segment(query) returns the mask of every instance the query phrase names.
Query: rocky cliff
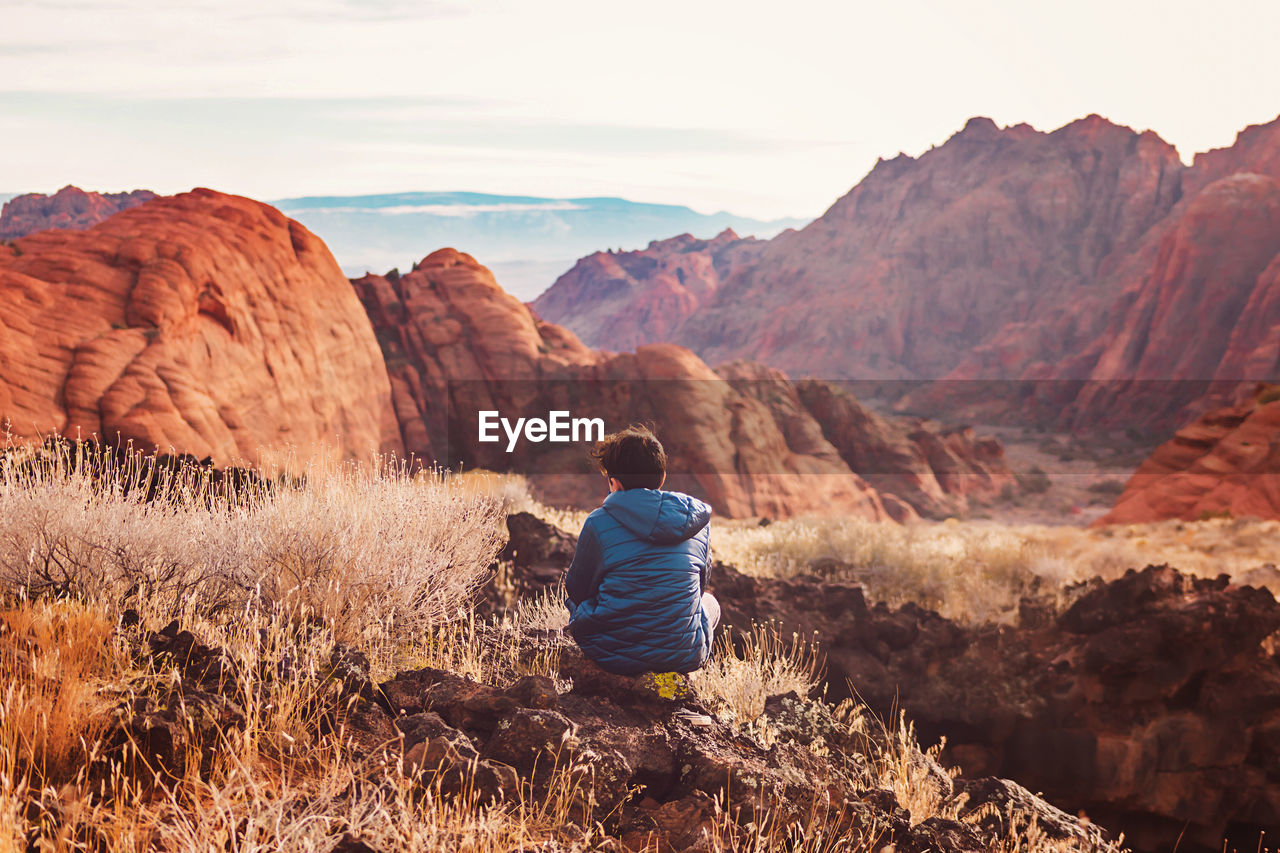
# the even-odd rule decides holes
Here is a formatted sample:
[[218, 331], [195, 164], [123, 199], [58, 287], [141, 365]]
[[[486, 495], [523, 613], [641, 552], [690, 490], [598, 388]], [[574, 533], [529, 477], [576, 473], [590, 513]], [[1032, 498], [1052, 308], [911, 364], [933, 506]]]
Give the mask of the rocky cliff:
[[676, 340], [681, 325], [704, 305], [711, 304], [722, 282], [737, 270], [755, 260], [766, 244], [753, 238], [741, 239], [730, 229], [709, 240], [697, 240], [688, 234], [650, 243], [645, 250], [626, 252], [601, 251], [583, 258], [531, 304], [539, 314], [557, 323], [565, 322], [578, 336], [592, 345], [628, 351], [647, 343]]
[[145, 190], [116, 193], [87, 192], [69, 185], [52, 195], [34, 193], [17, 196], [6, 202], [0, 213], [0, 240], [9, 240], [47, 229], [82, 230], [98, 223], [121, 211], [158, 197], [155, 193]]
[[[865, 517], [910, 520], [919, 514], [944, 515], [967, 512], [969, 498], [990, 499], [1011, 477], [998, 446], [957, 433], [937, 434], [919, 423], [909, 426], [868, 415], [852, 397], [841, 398], [845, 409], [810, 410], [783, 373], [744, 362], [714, 371], [687, 349], [672, 345], [646, 345], [626, 354], [589, 349], [569, 331], [540, 319], [537, 313], [502, 290], [489, 271], [470, 256], [447, 248], [428, 256], [407, 274], [368, 275], [353, 282], [375, 327], [390, 371], [396, 410], [408, 452], [451, 467], [515, 470], [529, 475], [546, 501], [589, 507], [599, 503], [602, 484], [580, 442], [557, 447], [524, 441], [511, 451], [504, 442], [479, 442], [477, 417], [481, 409], [534, 418], [556, 409], [603, 419], [611, 430], [639, 421], [654, 424], [671, 457], [669, 485], [705, 497], [724, 515], [784, 517], [811, 512], [847, 512]], [[864, 436], [841, 431], [839, 420], [853, 410], [874, 421], [880, 432], [875, 447], [857, 448]], [[903, 485], [904, 495], [871, 487], [859, 466], [888, 486]]]
[[932, 519], [966, 515], [974, 503], [989, 502], [1017, 484], [1005, 460], [1003, 446], [992, 438], [977, 438], [970, 427], [946, 428], [917, 418], [885, 417], [868, 408], [840, 383], [809, 379], [792, 382], [780, 371], [753, 362], [737, 361], [718, 367], [716, 372], [737, 390], [763, 402], [793, 442], [803, 445], [831, 444], [845, 464], [879, 491], [891, 516], [905, 520], [915, 513]]
[[[902, 156], [878, 163], [871, 173], [816, 221], [800, 231], [784, 233], [755, 251], [756, 259], [733, 268], [708, 299], [684, 316], [668, 311], [677, 327], [666, 339], [685, 344], [711, 362], [747, 357], [796, 373], [830, 378], [939, 377], [954, 369], [959, 358], [1012, 324], [1054, 324], [1056, 334], [1027, 337], [1028, 350], [1006, 355], [1012, 376], [1031, 364], [1068, 354], [1098, 331], [1109, 276], [1180, 199], [1183, 168], [1173, 148], [1151, 133], [1139, 134], [1093, 115], [1049, 134], [1022, 125], [1000, 129], [988, 119], [974, 119], [946, 143], [917, 158]], [[580, 320], [611, 287], [601, 280], [589, 285], [578, 276], [560, 281], [536, 303], [548, 318], [590, 335], [608, 326]], [[672, 249], [659, 242], [647, 252], [655, 272], [670, 260]], [[647, 283], [631, 284], [633, 307]], [[560, 299], [572, 289], [578, 299]]]
[[368, 319], [324, 244], [302, 226], [262, 203], [202, 189], [136, 206], [84, 231], [47, 230], [0, 246], [0, 349], [5, 367], [0, 379], [0, 419], [21, 437], [56, 431], [212, 457], [219, 463], [263, 461], [263, 449], [292, 447], [337, 458], [400, 448], [386, 371]]

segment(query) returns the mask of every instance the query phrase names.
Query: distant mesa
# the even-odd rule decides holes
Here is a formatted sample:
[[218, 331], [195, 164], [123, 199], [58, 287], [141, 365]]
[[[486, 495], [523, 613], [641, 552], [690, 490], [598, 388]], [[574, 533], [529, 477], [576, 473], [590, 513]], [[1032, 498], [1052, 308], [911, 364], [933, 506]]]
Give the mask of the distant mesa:
[[52, 195], [34, 193], [15, 196], [6, 202], [0, 213], [0, 239], [10, 240], [48, 229], [81, 230], [91, 227], [121, 211], [159, 197], [147, 189], [116, 193], [87, 192], [69, 184]]

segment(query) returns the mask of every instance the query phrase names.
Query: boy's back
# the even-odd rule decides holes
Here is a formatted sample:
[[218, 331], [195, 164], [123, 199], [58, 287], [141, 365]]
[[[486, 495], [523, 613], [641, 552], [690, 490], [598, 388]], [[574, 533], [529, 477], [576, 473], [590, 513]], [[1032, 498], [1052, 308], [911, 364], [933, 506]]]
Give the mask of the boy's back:
[[586, 655], [607, 671], [628, 675], [649, 671], [690, 672], [702, 666], [710, 656], [713, 633], [719, 618], [719, 606], [706, 587], [711, 507], [703, 501], [678, 492], [662, 491], [666, 473], [666, 454], [657, 438], [645, 427], [635, 426], [605, 437], [592, 452], [611, 490], [602, 507], [587, 516], [566, 581], [571, 633]]
[[602, 507], [592, 512], [584, 525], [566, 582], [571, 614], [570, 630], [585, 653], [603, 668], [623, 675], [648, 671], [694, 671], [709, 658], [713, 627], [702, 605], [708, 558], [710, 505], [682, 493], [636, 488], [610, 493]]

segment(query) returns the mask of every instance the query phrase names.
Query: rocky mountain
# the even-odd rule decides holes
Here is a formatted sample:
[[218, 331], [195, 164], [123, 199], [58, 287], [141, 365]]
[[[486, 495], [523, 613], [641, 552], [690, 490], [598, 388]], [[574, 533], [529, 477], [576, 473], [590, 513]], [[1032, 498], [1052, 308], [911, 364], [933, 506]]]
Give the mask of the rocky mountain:
[[991, 500], [1016, 487], [1016, 480], [1005, 461], [1003, 446], [993, 438], [979, 438], [970, 427], [939, 428], [919, 418], [883, 417], [860, 402], [847, 388], [838, 383], [809, 379], [795, 383], [800, 401], [821, 426], [824, 437], [834, 445], [846, 463], [879, 490], [899, 496], [925, 517], [940, 518], [968, 513], [973, 501]]
[[[952, 441], [953, 455], [931, 456], [922, 446], [949, 440], [929, 433], [884, 427], [885, 442], [901, 454], [889, 461], [883, 446], [875, 448], [883, 475], [900, 462], [911, 478], [927, 479], [934, 489], [925, 500], [914, 490], [901, 497], [871, 487], [826, 435], [837, 427], [817, 420], [782, 373], [743, 364], [717, 374], [687, 349], [672, 345], [648, 345], [626, 355], [589, 349], [567, 330], [546, 322], [498, 285], [491, 272], [470, 256], [448, 248], [431, 254], [406, 274], [368, 275], [354, 281], [385, 353], [405, 448], [414, 455], [453, 467], [478, 467], [525, 472], [548, 501], [586, 506], [599, 503], [601, 483], [581, 443], [557, 446], [524, 442], [514, 449], [479, 441], [478, 414], [483, 410], [533, 416], [556, 410], [602, 418], [610, 431], [634, 422], [653, 422], [671, 456], [671, 485], [707, 498], [726, 516], [777, 516], [838, 511], [876, 518], [962, 512], [971, 496], [990, 497], [990, 485], [1012, 480], [1000, 451], [968, 440]], [[958, 456], [972, 466], [942, 487], [935, 473]]]
[[[1106, 293], [1099, 281], [1179, 199], [1182, 167], [1173, 148], [1151, 133], [1138, 134], [1093, 115], [1049, 134], [1021, 125], [1001, 129], [988, 119], [974, 119], [948, 141], [918, 158], [903, 156], [879, 162], [867, 177], [807, 228], [778, 236], [718, 288], [715, 297], [681, 319], [675, 339], [713, 362], [735, 358], [755, 358], [793, 374], [810, 373], [828, 378], [940, 377], [955, 367], [957, 358], [1012, 323], [1037, 321]], [[554, 310], [557, 285], [534, 305], [549, 319], [578, 330], [576, 312]], [[1048, 348], [1070, 351], [1072, 334], [1045, 342]], [[1025, 353], [1024, 365], [1050, 352]], [[1063, 329], [1085, 338], [1091, 329]], [[652, 254], [670, 253], [660, 243]]]
[[524, 443], [510, 454], [503, 443], [480, 443], [477, 425], [478, 411], [493, 410], [510, 416], [542, 415], [558, 408], [579, 416], [602, 417], [610, 431], [636, 421], [653, 421], [671, 456], [672, 485], [709, 498], [718, 511], [731, 516], [788, 515], [829, 506], [869, 518], [888, 517], [878, 493], [844, 466], [832, 448], [793, 448], [760, 404], [735, 393], [692, 353], [674, 345], [656, 345], [625, 356], [589, 349], [568, 331], [543, 321], [497, 284], [490, 272], [469, 256], [449, 249], [433, 253], [404, 275], [366, 276], [354, 282], [384, 348], [407, 451], [447, 465], [519, 471], [528, 474], [544, 496], [558, 503], [592, 505], [600, 500], [601, 482], [581, 443], [562, 445]]
[[155, 193], [145, 190], [116, 193], [87, 192], [70, 185], [51, 195], [32, 193], [3, 198], [5, 204], [0, 213], [0, 240], [10, 240], [47, 229], [82, 230], [96, 224], [121, 211], [158, 197]]
[[1144, 522], [1168, 518], [1194, 520], [1225, 515], [1280, 518], [1280, 386], [1260, 385], [1249, 399], [1233, 406], [1212, 410], [1176, 432], [1172, 439], [1159, 446], [1130, 478], [1112, 510], [1095, 523], [1099, 524]]
[[629, 351], [649, 342], [673, 340], [686, 319], [713, 299], [722, 282], [734, 271], [755, 260], [766, 244], [753, 238], [742, 239], [732, 230], [726, 230], [709, 240], [699, 240], [688, 234], [649, 243], [647, 249], [627, 252], [601, 251], [583, 258], [531, 304], [539, 313], [557, 322], [568, 317], [575, 332], [593, 345]]
[[637, 248], [665, 235], [687, 231], [707, 238], [727, 228], [767, 237], [802, 221], [789, 219], [764, 221], [723, 212], [704, 214], [683, 206], [645, 203], [610, 197], [554, 198], [462, 192], [408, 192], [355, 196], [317, 196], [277, 200], [270, 203], [300, 221], [324, 239], [349, 275], [409, 266], [426, 246], [461, 246], [486, 262], [509, 292], [528, 300], [545, 290], [581, 256], [605, 247]]
[[261, 461], [264, 449], [294, 446], [305, 456], [318, 452], [336, 458], [401, 448], [387, 375], [375, 337], [354, 293], [322, 241], [266, 204], [205, 189], [134, 206], [84, 231], [47, 230], [0, 246], [0, 420], [21, 437], [56, 431], [74, 437], [78, 434], [212, 457], [220, 464]]
[[[588, 343], [670, 340], [687, 346], [711, 363], [737, 358], [760, 360], [791, 374], [831, 378], [952, 380], [932, 402], [935, 410], [956, 411], [992, 399], [990, 384], [968, 385], [968, 380], [1017, 381], [997, 394], [1004, 404], [987, 410], [994, 418], [1038, 414], [1070, 427], [1111, 427], [1144, 422], [1168, 431], [1245, 380], [1274, 378], [1280, 368], [1277, 303], [1280, 238], [1276, 196], [1280, 174], [1280, 121], [1246, 129], [1230, 148], [1204, 153], [1188, 168], [1154, 132], [1140, 133], [1093, 115], [1050, 133], [975, 118], [946, 143], [920, 156], [884, 161], [812, 225], [761, 244], [659, 242], [626, 257], [590, 256], [533, 303], [543, 316], [579, 332]], [[715, 270], [714, 288], [694, 277], [695, 299], [671, 286], [673, 271], [696, 267]]]

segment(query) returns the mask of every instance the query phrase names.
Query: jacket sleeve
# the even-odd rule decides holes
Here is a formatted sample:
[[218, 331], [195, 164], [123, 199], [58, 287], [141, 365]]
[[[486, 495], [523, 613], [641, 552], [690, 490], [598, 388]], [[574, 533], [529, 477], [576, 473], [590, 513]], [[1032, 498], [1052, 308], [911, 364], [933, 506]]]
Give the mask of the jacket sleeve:
[[572, 562], [565, 579], [566, 594], [572, 604], [577, 605], [595, 596], [600, 582], [603, 567], [602, 558], [602, 551], [592, 524], [589, 519], [584, 525], [580, 534]]

